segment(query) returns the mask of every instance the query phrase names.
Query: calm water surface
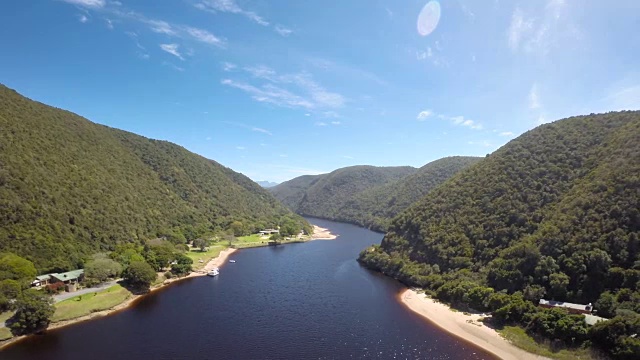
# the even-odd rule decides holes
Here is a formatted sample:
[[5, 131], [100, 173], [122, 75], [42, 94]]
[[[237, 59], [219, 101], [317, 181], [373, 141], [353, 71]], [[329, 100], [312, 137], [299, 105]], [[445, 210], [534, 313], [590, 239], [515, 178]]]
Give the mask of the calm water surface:
[[380, 242], [382, 235], [350, 225], [317, 219], [309, 220], [341, 236], [336, 241], [317, 241], [283, 246], [242, 250], [231, 256], [238, 262], [225, 264], [217, 278], [201, 277], [179, 282], [143, 298], [133, 307], [108, 317], [71, 326], [28, 338], [0, 352], [1, 360], [54, 359], [58, 360], [143, 359], [301, 359], [494, 359], [489, 354], [450, 336], [406, 309], [396, 298], [402, 286], [396, 282], [362, 268], [355, 260], [360, 251], [368, 245]]

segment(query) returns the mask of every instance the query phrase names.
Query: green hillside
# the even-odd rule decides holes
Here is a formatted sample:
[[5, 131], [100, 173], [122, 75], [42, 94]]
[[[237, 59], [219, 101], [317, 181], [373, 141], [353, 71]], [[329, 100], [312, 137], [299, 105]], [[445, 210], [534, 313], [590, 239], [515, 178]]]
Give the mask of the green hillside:
[[302, 176], [283, 183], [271, 189], [273, 195], [298, 214], [342, 221], [350, 221], [342, 215], [344, 207], [353, 197], [370, 189], [397, 181], [416, 172], [414, 167], [399, 167], [352, 166], [339, 169], [327, 174], [312, 176]]
[[[585, 304], [593, 302], [600, 315], [608, 316], [631, 316], [626, 324], [627, 337], [640, 329], [640, 318], [632, 316], [640, 310], [640, 112], [620, 112], [570, 118], [541, 126], [524, 134], [428, 194], [416, 205], [396, 217], [380, 245], [363, 251], [360, 260], [369, 267], [380, 270], [409, 284], [425, 287], [444, 300], [497, 310], [487, 303], [492, 292], [503, 291], [533, 302], [542, 297]], [[543, 315], [514, 305], [498, 312], [512, 321], [529, 324], [527, 329], [548, 336], [540, 320]], [[598, 333], [609, 340], [598, 343], [623, 359], [624, 351], [615, 353], [614, 346], [640, 355], [640, 341]], [[477, 298], [467, 295], [476, 291]]]
[[420, 199], [430, 191], [463, 169], [478, 162], [482, 158], [457, 156], [444, 158], [429, 163], [420, 168], [417, 172], [398, 181], [368, 189], [354, 196], [343, 205], [340, 211], [340, 217], [346, 221], [380, 231], [385, 231], [393, 218], [412, 204]]
[[172, 143], [148, 139], [138, 135], [96, 124], [72, 113], [29, 100], [12, 90], [0, 85], [0, 251], [14, 252], [33, 261], [40, 271], [69, 269], [81, 265], [83, 257], [93, 252], [111, 249], [117, 244], [164, 236], [177, 244], [199, 236], [225, 230], [231, 222], [240, 221], [246, 232], [293, 218], [301, 227], [308, 224], [283, 206], [264, 189], [246, 177]]

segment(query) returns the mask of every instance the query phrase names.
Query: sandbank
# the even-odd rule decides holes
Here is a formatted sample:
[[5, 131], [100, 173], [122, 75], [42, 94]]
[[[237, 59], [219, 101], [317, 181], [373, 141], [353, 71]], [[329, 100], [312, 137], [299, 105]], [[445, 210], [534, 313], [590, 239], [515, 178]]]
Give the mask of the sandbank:
[[497, 332], [480, 321], [482, 314], [468, 314], [452, 311], [449, 307], [411, 289], [408, 289], [399, 294], [400, 301], [410, 309], [428, 320], [445, 331], [466, 341], [486, 350], [504, 360], [533, 360], [548, 359], [548, 358], [530, 353], [523, 350], [510, 343]]

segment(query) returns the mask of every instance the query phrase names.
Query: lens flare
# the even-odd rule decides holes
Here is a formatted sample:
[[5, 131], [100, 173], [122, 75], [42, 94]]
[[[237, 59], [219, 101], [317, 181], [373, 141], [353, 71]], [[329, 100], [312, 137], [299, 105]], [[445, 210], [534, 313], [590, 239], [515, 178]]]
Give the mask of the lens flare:
[[429, 1], [423, 8], [420, 13], [418, 17], [417, 24], [417, 28], [419, 35], [426, 36], [432, 33], [436, 28], [439, 22], [441, 14], [441, 8], [439, 2], [434, 0], [435, 1]]

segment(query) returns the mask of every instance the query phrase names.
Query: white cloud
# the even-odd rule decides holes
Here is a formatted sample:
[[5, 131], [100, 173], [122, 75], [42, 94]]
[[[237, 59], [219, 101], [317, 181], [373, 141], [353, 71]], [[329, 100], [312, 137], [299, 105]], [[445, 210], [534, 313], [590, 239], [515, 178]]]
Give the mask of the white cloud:
[[486, 140], [482, 141], [469, 141], [468, 144], [471, 145], [476, 145], [485, 147], [489, 148], [494, 146], [492, 143]]
[[540, 114], [537, 119], [536, 123], [539, 125], [545, 124], [550, 122], [544, 115]]
[[269, 22], [265, 20], [254, 12], [245, 10], [240, 7], [234, 0], [203, 0], [193, 5], [198, 9], [215, 13], [217, 12], [230, 13], [242, 15], [263, 26], [268, 26]]
[[165, 66], [168, 66], [172, 68], [177, 71], [182, 72], [186, 71], [185, 70], [185, 69], [172, 63], [164, 61], [164, 62], [161, 63]]
[[105, 0], [61, 0], [64, 2], [76, 5], [92, 8], [101, 8], [105, 6]]
[[339, 121], [332, 121], [331, 124], [334, 125], [341, 125], [341, 122]]
[[207, 138], [204, 140], [209, 141], [213, 138], [209, 137], [205, 137]]
[[184, 61], [185, 60], [178, 50], [179, 46], [178, 44], [173, 43], [171, 44], [161, 44], [160, 47], [162, 50], [170, 54], [175, 56]]
[[256, 127], [254, 127], [250, 129], [255, 132], [260, 132], [272, 136], [270, 135], [274, 135], [271, 132], [265, 129]]
[[283, 158], [287, 158], [289, 156], [286, 154], [280, 154], [279, 156]]
[[426, 120], [426, 119], [432, 115], [433, 115], [433, 112], [430, 110], [422, 110], [417, 116], [417, 120], [422, 121]]
[[323, 122], [316, 122], [315, 125], [318, 126], [327, 126], [327, 123]]
[[86, 15], [82, 14], [80, 14], [79, 16], [78, 14], [78, 18], [79, 22], [83, 23], [87, 23], [89, 20], [89, 19]]
[[247, 149], [243, 146], [236, 146], [236, 149], [239, 150], [245, 150]]
[[281, 25], [276, 25], [274, 29], [277, 33], [284, 37], [286, 37], [293, 33], [293, 30], [287, 28]]
[[529, 108], [532, 109], [539, 109], [541, 106], [539, 97], [538, 92], [538, 87], [536, 83], [534, 83], [531, 88], [529, 94], [528, 98], [529, 100]]
[[499, 135], [501, 136], [510, 137], [514, 135], [514, 133], [509, 131], [505, 131], [507, 132], [501, 132]]
[[220, 46], [224, 45], [224, 41], [217, 37], [211, 33], [205, 30], [192, 27], [186, 27], [185, 29], [188, 34], [193, 38], [198, 41], [213, 45]]
[[321, 114], [326, 118], [340, 118], [341, 116], [337, 112], [333, 111], [326, 111]]
[[346, 100], [341, 94], [329, 91], [316, 82], [309, 73], [280, 74], [268, 67], [261, 65], [243, 69], [252, 75], [256, 78], [266, 82], [258, 86], [239, 81], [228, 79], [223, 80], [222, 84], [231, 86], [245, 91], [251, 94], [254, 99], [262, 102], [266, 102], [288, 107], [300, 107], [309, 109], [324, 108], [340, 108], [345, 104]]
[[176, 29], [170, 24], [165, 21], [159, 20], [146, 19], [142, 19], [144, 23], [145, 23], [149, 26], [150, 30], [154, 32], [173, 36], [176, 35]]
[[107, 28], [113, 31], [114, 27], [112, 20], [108, 19], [105, 19], [105, 20], [107, 24]]
[[265, 85], [260, 88], [243, 82], [236, 81], [229, 79], [225, 79], [220, 82], [224, 85], [230, 86], [244, 91], [250, 94], [254, 100], [261, 102], [269, 103], [280, 106], [295, 108], [301, 107], [302, 108], [313, 108], [314, 104], [303, 98], [284, 89], [282, 89], [272, 85]]
[[351, 160], [355, 158], [354, 157], [345, 155], [343, 155], [342, 158]]
[[633, 85], [620, 88], [614, 91], [605, 98], [605, 101], [609, 109], [614, 110], [636, 110], [640, 109], [640, 84], [636, 85]]
[[312, 115], [309, 113], [305, 113], [306, 118], [307, 117], [310, 117]]
[[[463, 116], [450, 117], [440, 114], [435, 117], [442, 120], [447, 120], [455, 125], [467, 127], [474, 130], [483, 130], [483, 125], [472, 120], [467, 119]], [[431, 112], [430, 111], [429, 117], [430, 116], [436, 115]], [[418, 118], [420, 121], [420, 114]]]
[[516, 8], [512, 15], [511, 21], [508, 32], [508, 43], [512, 50], [518, 50], [521, 42], [526, 33], [530, 32], [533, 27], [533, 19], [525, 19], [522, 11], [520, 8]]
[[233, 71], [233, 70], [237, 68], [237, 65], [229, 62], [223, 62], [222, 65], [224, 71], [227, 72]]

